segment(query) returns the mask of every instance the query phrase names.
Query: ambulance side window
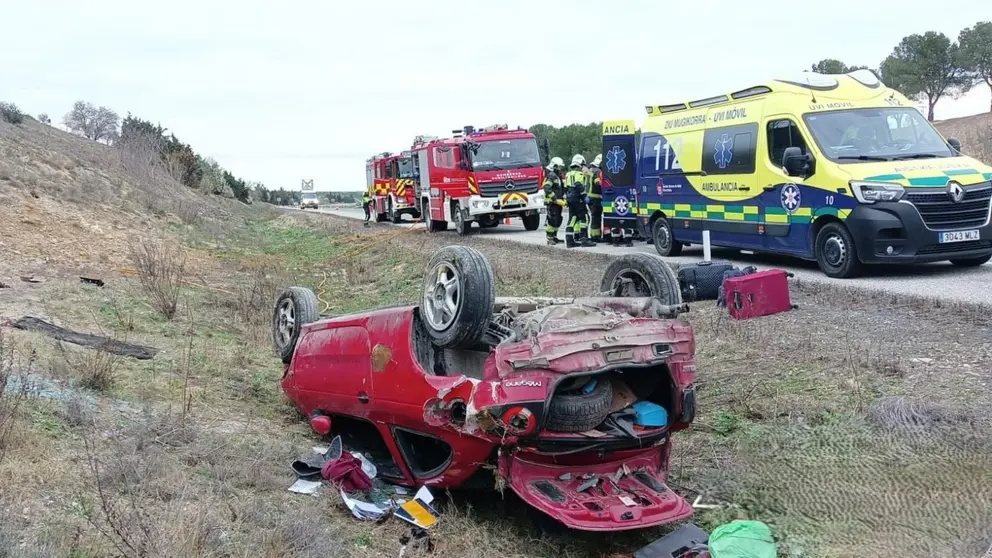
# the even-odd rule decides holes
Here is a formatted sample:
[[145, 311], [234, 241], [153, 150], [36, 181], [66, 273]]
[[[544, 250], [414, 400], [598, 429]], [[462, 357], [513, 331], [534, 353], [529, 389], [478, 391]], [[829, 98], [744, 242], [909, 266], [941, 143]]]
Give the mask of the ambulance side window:
[[769, 157], [772, 163], [777, 167], [783, 167], [783, 158], [786, 148], [794, 146], [800, 148], [803, 154], [808, 153], [808, 148], [798, 127], [792, 120], [786, 119], [768, 122], [768, 137]]
[[755, 148], [758, 130], [757, 124], [751, 123], [717, 128], [709, 128], [704, 132], [702, 170], [708, 175], [747, 174], [753, 173], [755, 169]]

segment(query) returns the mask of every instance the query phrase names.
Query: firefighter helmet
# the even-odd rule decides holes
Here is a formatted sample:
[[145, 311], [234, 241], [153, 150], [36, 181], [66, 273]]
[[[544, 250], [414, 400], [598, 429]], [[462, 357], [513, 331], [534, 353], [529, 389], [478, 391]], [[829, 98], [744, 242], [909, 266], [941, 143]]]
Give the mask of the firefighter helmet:
[[571, 161], [571, 166], [576, 167], [585, 165], [586, 161], [582, 154], [575, 154]]
[[560, 168], [564, 167], [564, 161], [559, 157], [552, 157], [547, 167], [549, 170], [553, 170], [555, 167]]
[[602, 154], [597, 154], [593, 160], [591, 164], [592, 166], [597, 167], [597, 168], [601, 166], [602, 160]]

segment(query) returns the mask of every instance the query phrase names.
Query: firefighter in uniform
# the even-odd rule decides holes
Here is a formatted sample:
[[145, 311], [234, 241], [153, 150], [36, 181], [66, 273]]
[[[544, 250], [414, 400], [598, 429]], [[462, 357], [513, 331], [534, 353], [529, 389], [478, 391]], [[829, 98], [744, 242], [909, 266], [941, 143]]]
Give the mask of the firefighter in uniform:
[[547, 208], [546, 227], [547, 241], [548, 245], [557, 245], [562, 241], [556, 236], [563, 221], [562, 215], [564, 206], [566, 205], [563, 181], [561, 174], [564, 163], [560, 157], [553, 157], [549, 163], [543, 184], [543, 189]]
[[566, 248], [593, 246], [582, 235], [583, 226], [586, 222], [586, 213], [585, 196], [588, 174], [582, 170], [586, 160], [581, 154], [577, 154], [572, 157], [570, 168], [565, 177], [565, 187], [566, 200], [569, 212], [569, 224], [566, 230]]
[[590, 175], [587, 182], [586, 199], [586, 203], [589, 209], [590, 218], [588, 231], [589, 239], [595, 243], [603, 242], [602, 227], [602, 171], [599, 169], [602, 161], [602, 155], [598, 154], [594, 159], [590, 165]]
[[369, 222], [371, 217], [370, 210], [371, 197], [369, 195], [368, 191], [363, 193], [361, 200], [364, 212], [365, 218], [365, 222], [366, 226]]

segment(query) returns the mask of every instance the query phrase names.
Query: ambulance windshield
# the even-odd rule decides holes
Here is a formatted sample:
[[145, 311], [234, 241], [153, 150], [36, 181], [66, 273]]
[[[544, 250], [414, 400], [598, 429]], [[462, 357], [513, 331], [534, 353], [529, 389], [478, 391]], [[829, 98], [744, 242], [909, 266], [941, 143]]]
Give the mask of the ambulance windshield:
[[526, 139], [480, 141], [478, 151], [471, 156], [473, 170], [478, 171], [518, 169], [529, 167], [541, 166], [541, 160], [536, 140], [532, 138]]
[[414, 178], [414, 169], [412, 161], [412, 158], [401, 158], [398, 162], [399, 170], [398, 170], [400, 178]]
[[821, 150], [832, 160], [843, 163], [865, 161], [885, 161], [953, 157], [953, 152], [929, 122], [914, 108], [869, 108], [805, 114], [804, 118]]

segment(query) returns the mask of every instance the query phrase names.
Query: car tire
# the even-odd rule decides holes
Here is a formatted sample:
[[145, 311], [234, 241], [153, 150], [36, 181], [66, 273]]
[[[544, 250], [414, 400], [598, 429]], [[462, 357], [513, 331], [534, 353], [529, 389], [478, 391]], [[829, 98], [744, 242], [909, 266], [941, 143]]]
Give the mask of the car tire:
[[483, 338], [491, 321], [495, 298], [495, 279], [491, 265], [479, 251], [465, 246], [451, 245], [439, 249], [432, 255], [425, 272], [420, 309], [420, 315], [433, 342], [442, 348], [469, 348], [477, 345]]
[[838, 222], [830, 222], [823, 226], [817, 234], [815, 244], [815, 255], [818, 266], [825, 275], [832, 278], [853, 278], [860, 274], [862, 266], [857, 254], [857, 249], [852, 236], [845, 226]]
[[987, 255], [981, 257], [958, 259], [954, 259], [950, 260], [951, 264], [958, 267], [978, 267], [992, 260], [992, 255]]
[[593, 390], [588, 394], [581, 393], [575, 394], [554, 394], [550, 401], [545, 428], [557, 432], [585, 432], [601, 424], [608, 416], [613, 394], [612, 386], [609, 380], [601, 377]]
[[676, 257], [680, 255], [682, 251], [683, 245], [674, 238], [669, 221], [664, 217], [659, 217], [652, 223], [652, 239], [655, 249], [660, 256], [665, 257]]
[[601, 280], [600, 291], [616, 297], [648, 296], [657, 298], [665, 305], [682, 305], [682, 297], [679, 282], [675, 273], [661, 257], [651, 254], [639, 253], [627, 255], [614, 259], [607, 268]]
[[319, 303], [315, 294], [309, 289], [302, 287], [290, 287], [277, 298], [274, 309], [272, 324], [273, 342], [282, 361], [287, 364], [291, 362], [302, 326], [320, 320]]
[[522, 220], [526, 231], [534, 231], [538, 229], [540, 225], [540, 213], [532, 215], [523, 215]]

